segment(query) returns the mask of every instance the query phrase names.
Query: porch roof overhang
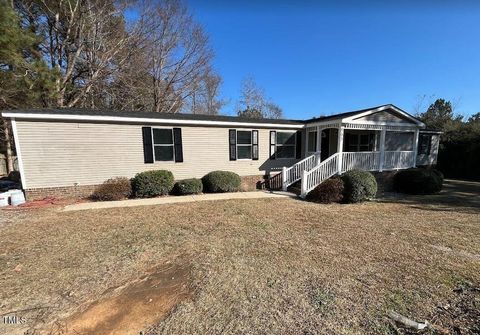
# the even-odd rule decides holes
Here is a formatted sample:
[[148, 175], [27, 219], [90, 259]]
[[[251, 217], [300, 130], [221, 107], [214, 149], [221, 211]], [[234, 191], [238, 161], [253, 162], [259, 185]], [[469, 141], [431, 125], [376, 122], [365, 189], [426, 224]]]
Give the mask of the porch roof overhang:
[[[307, 120], [306, 125], [307, 128], [315, 127], [326, 128], [338, 128], [342, 126], [347, 129], [356, 129], [379, 130], [385, 129], [388, 130], [415, 130], [425, 128], [425, 124], [413, 116], [399, 108], [391, 104], [355, 111]], [[380, 121], [360, 120], [373, 114], [384, 111], [393, 113], [399, 116], [403, 120], [394, 122], [386, 121]]]

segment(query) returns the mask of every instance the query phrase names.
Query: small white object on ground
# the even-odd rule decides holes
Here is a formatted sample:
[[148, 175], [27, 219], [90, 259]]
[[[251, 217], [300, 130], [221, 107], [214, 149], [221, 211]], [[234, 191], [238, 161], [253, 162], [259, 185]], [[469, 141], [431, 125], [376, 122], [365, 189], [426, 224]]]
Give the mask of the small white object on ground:
[[6, 192], [4, 193], [0, 193], [0, 207], [4, 207], [9, 205], [10, 192]]
[[419, 323], [404, 316], [392, 310], [388, 312], [389, 317], [393, 319], [393, 320], [402, 324], [406, 326], [407, 327], [412, 328], [418, 330], [422, 330], [428, 327], [429, 324], [426, 320], [425, 323]]
[[25, 203], [25, 198], [24, 194], [22, 190], [9, 190], [11, 201], [12, 206], [17, 206], [21, 204]]

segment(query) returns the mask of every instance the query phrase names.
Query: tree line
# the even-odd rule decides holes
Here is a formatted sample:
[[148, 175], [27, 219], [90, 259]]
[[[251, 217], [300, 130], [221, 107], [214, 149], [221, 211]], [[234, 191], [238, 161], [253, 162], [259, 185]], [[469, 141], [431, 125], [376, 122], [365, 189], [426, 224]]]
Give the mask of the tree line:
[[476, 180], [480, 180], [480, 113], [475, 114], [466, 119], [461, 115], [455, 114], [454, 109], [451, 102], [443, 99], [438, 99], [429, 106], [425, 112], [419, 114], [418, 117], [430, 128], [442, 131], [438, 159], [438, 169], [444, 173], [446, 177], [453, 178]]
[[217, 97], [222, 78], [212, 68], [213, 52], [202, 26], [194, 20], [184, 5], [177, 0], [153, 1], [80, 0], [26, 0], [12, 1], [0, 0], [1, 10], [0, 99], [0, 108], [41, 107], [72, 107], [105, 108], [120, 110], [139, 110], [172, 113], [184, 112], [214, 114], [218, 113], [222, 103]]

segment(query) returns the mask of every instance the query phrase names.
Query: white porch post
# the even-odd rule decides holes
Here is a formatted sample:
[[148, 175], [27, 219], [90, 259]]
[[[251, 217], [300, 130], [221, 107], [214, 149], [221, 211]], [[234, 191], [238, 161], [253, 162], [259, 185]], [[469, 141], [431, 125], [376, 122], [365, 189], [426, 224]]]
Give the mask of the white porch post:
[[342, 173], [343, 155], [343, 144], [344, 130], [344, 126], [342, 125], [339, 126], [338, 135], [337, 145], [338, 161], [338, 167], [337, 169], [340, 175]]
[[417, 154], [418, 150], [419, 134], [419, 129], [416, 129], [414, 135], [414, 145], [413, 152], [412, 167], [416, 167]]
[[385, 157], [385, 144], [386, 130], [384, 129], [382, 129], [380, 135], [380, 154], [379, 171], [382, 172], [383, 170], [384, 163]]
[[317, 166], [321, 161], [321, 144], [322, 138], [321, 133], [322, 129], [318, 126], [316, 127], [317, 131], [317, 141], [316, 145], [317, 161]]
[[287, 179], [286, 181], [287, 177], [286, 168], [284, 165], [282, 168], [282, 189], [283, 191], [287, 191]]
[[300, 193], [301, 198], [305, 199], [306, 195], [307, 181], [307, 171], [303, 170], [302, 172], [301, 181], [301, 195]]

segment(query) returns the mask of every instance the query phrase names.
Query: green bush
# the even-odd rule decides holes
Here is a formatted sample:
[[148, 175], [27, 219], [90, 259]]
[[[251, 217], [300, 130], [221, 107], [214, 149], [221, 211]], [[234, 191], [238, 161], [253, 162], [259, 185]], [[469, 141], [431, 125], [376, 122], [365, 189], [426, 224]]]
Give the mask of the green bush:
[[333, 177], [323, 182], [310, 192], [307, 196], [307, 200], [314, 202], [321, 203], [325, 203], [340, 202], [343, 198], [344, 184], [341, 178], [337, 177]]
[[194, 178], [190, 178], [192, 179], [187, 179], [176, 182], [174, 186], [173, 193], [179, 195], [197, 194], [202, 192], [203, 188], [202, 180]]
[[443, 185], [443, 174], [439, 171], [435, 169], [414, 168], [400, 171], [395, 175], [394, 184], [395, 190], [398, 192], [410, 194], [431, 194], [440, 192]]
[[344, 201], [351, 203], [355, 203], [364, 201], [370, 199], [374, 198], [377, 192], [377, 183], [375, 178], [370, 172], [361, 170], [351, 170], [342, 175], [341, 177], [344, 183]]
[[241, 179], [239, 175], [235, 173], [227, 171], [214, 171], [209, 173], [202, 178], [203, 187], [204, 191], [213, 193], [232, 192], [239, 191], [241, 183]]
[[131, 183], [129, 179], [124, 177], [118, 177], [109, 179], [102, 184], [97, 187], [90, 198], [97, 200], [104, 201], [121, 200], [129, 197], [132, 192]]
[[170, 171], [164, 170], [154, 170], [138, 173], [132, 180], [132, 186], [134, 194], [137, 197], [145, 198], [154, 197], [167, 194], [171, 192], [173, 188], [174, 184], [174, 179], [173, 175]]

